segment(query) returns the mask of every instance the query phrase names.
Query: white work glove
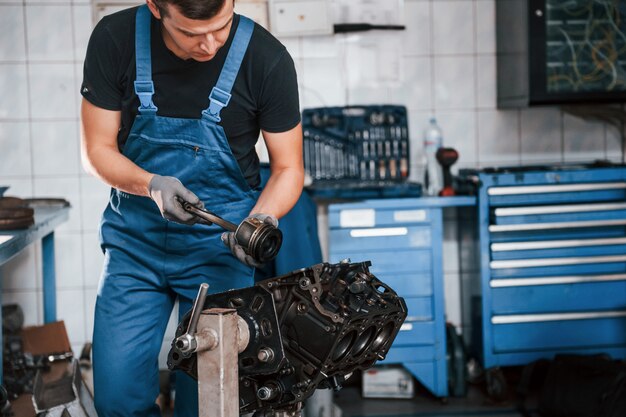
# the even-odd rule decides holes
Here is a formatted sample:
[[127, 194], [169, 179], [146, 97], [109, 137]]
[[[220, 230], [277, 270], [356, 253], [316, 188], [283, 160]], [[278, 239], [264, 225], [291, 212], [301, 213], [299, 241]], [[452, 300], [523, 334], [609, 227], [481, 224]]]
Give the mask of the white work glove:
[[[237, 243], [233, 232], [224, 232], [221, 236], [222, 242], [229, 248], [231, 252], [238, 260], [246, 265], [257, 268], [261, 267], [263, 264], [254, 259], [251, 255], [246, 254], [242, 246]], [[275, 216], [260, 213], [256, 213], [246, 218], [256, 218], [275, 227], [278, 227], [278, 221]]]
[[195, 194], [183, 186], [183, 184], [176, 177], [154, 175], [148, 186], [150, 196], [157, 205], [163, 217], [167, 220], [189, 225], [197, 223], [199, 219], [195, 215], [190, 213], [183, 209], [180, 199], [186, 201], [199, 208], [204, 208], [204, 204], [200, 200]]

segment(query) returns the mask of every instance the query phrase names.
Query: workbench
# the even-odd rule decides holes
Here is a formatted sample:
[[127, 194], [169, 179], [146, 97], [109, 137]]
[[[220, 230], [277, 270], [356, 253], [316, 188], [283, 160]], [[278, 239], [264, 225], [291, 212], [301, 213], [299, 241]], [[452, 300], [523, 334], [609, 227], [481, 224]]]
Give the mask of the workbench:
[[[2, 266], [17, 255], [24, 249], [31, 244], [41, 240], [42, 254], [43, 300], [45, 323], [56, 321], [55, 257], [54, 232], [55, 228], [68, 220], [70, 207], [37, 207], [35, 211], [35, 224], [27, 229], [9, 231], [5, 230], [0, 230], [0, 297], [2, 293]], [[0, 351], [0, 379], [2, 375], [2, 355]], [[0, 334], [0, 347], [2, 344], [2, 339]], [[0, 308], [0, 323], [2, 318]]]

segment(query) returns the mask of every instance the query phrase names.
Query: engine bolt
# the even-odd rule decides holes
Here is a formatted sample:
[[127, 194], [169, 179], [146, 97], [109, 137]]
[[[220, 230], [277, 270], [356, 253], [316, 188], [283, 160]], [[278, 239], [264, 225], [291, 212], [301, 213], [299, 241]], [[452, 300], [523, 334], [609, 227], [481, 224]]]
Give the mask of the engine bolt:
[[268, 348], [263, 348], [258, 351], [258, 353], [257, 357], [259, 361], [264, 363], [273, 361], [274, 357], [274, 353], [272, 349]]
[[273, 390], [268, 387], [264, 386], [260, 388], [259, 388], [257, 392], [257, 397], [262, 400], [268, 400], [272, 398], [274, 394]]

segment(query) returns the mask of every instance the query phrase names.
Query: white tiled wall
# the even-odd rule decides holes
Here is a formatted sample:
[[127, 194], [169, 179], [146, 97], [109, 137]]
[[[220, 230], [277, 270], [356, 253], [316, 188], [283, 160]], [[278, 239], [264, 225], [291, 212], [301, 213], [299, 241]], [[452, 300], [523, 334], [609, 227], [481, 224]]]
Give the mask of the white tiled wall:
[[[83, 206], [99, 213], [107, 202], [106, 187], [94, 187], [80, 166], [78, 110], [79, 100], [78, 86], [86, 44], [92, 27], [90, 3], [65, 0], [38, 1], [34, 0], [20, 1], [0, 0], [0, 26], [4, 29], [0, 43], [0, 183], [11, 186], [7, 194], [25, 197], [65, 197], [72, 205], [70, 220], [56, 230], [57, 318], [64, 320], [72, 346], [78, 354], [83, 343], [90, 339], [94, 296], [97, 280], [89, 276], [99, 271], [102, 260], [94, 235], [97, 226], [86, 227], [84, 220]], [[3, 284], [2, 303], [19, 303], [25, 311], [26, 325], [40, 324], [44, 320], [41, 287], [41, 250], [39, 245], [33, 245], [2, 267]], [[96, 190], [102, 192], [94, 196]]]
[[[382, 103], [404, 104], [408, 108], [411, 145], [411, 178], [418, 181], [421, 176], [419, 162], [422, 132], [431, 116], [435, 114], [444, 134], [444, 145], [456, 148], [461, 155], [453, 171], [466, 167], [587, 161], [604, 158], [617, 162], [623, 161], [623, 151], [620, 137], [615, 128], [600, 123], [583, 121], [552, 107], [499, 111], [496, 105], [496, 55], [495, 0], [405, 0], [405, 31], [393, 33], [369, 32], [357, 34], [285, 39], [284, 43], [296, 61], [300, 84], [301, 104], [302, 108], [338, 105]], [[460, 265], [456, 235], [457, 221], [452, 210], [445, 212], [444, 258], [445, 262], [444, 279], [447, 319], [468, 335], [470, 330], [470, 296], [479, 293], [478, 266], [469, 253], [462, 253], [462, 269]], [[359, 48], [364, 44], [375, 44], [383, 38], [391, 50], [400, 44], [400, 78], [395, 82], [381, 83], [360, 81], [383, 60], [379, 55], [362, 53]], [[322, 208], [318, 215], [323, 253], [327, 254], [326, 214]]]
[[[623, 156], [619, 135], [612, 127], [580, 120], [553, 108], [501, 111], [496, 109], [495, 20], [495, 0], [405, 0], [405, 31], [283, 39], [294, 58], [299, 75], [301, 106], [308, 107], [386, 102], [406, 105], [409, 110], [413, 171], [417, 172], [421, 132], [431, 114], [436, 115], [444, 132], [444, 145], [456, 148], [461, 156], [455, 168], [506, 164], [580, 161], [606, 157], [620, 162]], [[97, 224], [108, 197], [108, 188], [85, 174], [80, 166], [78, 113], [81, 66], [91, 27], [92, 7], [88, 0], [0, 0], [0, 26], [3, 30], [0, 46], [0, 184], [12, 186], [8, 194], [20, 196], [63, 196], [72, 202], [71, 220], [57, 230], [58, 318], [65, 320], [71, 342], [76, 348], [91, 337], [94, 301], [102, 259], [97, 243]], [[19, 302], [25, 310], [27, 324], [41, 323], [43, 314], [41, 296], [39, 248], [33, 247], [2, 268], [4, 278], [3, 303]], [[462, 299], [460, 289], [472, 291], [473, 269], [460, 271], [457, 261], [446, 263], [445, 278], [448, 319], [461, 326], [462, 308], [470, 304]], [[456, 258], [455, 233], [446, 233], [446, 256]], [[450, 230], [454, 229], [454, 218], [447, 221]], [[381, 74], [387, 77], [384, 83], [376, 80]]]

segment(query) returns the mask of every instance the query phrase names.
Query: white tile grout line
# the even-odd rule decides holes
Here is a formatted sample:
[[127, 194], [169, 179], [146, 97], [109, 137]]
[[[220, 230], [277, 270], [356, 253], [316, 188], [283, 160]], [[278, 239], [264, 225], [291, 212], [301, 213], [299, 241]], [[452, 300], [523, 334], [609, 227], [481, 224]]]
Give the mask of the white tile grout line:
[[[475, 94], [474, 101], [474, 108], [473, 112], [474, 116], [475, 144], [474, 143], [475, 151], [475, 165], [478, 166], [480, 161], [479, 145], [480, 141], [479, 133], [478, 106], [479, 89], [478, 82], [478, 54], [476, 53], [478, 48], [477, 41], [477, 21], [478, 17], [476, 11], [476, 1], [474, 1], [473, 4], [474, 17], [473, 15], [474, 23], [473, 33], [474, 39], [474, 50], [475, 54], [474, 59], [474, 70], [475, 68], [474, 81]], [[495, 19], [494, 22], [495, 25]], [[496, 99], [497, 102], [497, 96]]]
[[26, 1], [22, 0], [22, 8], [24, 39], [24, 44], [26, 76], [27, 111], [28, 132], [28, 136], [30, 151], [29, 159], [30, 157], [31, 173], [30, 171], [31, 186], [31, 196], [34, 191], [34, 166], [33, 145], [32, 130], [31, 126], [32, 120], [32, 113], [30, 99], [31, 95], [30, 92], [31, 88], [30, 84], [29, 71], [30, 66], [29, 59], [29, 53], [28, 32], [27, 27], [28, 24], [26, 12]]
[[517, 118], [517, 122], [518, 126], [517, 131], [517, 152], [518, 156], [517, 161], [518, 165], [522, 165], [522, 123], [521, 119], [522, 117], [521, 112], [522, 112], [521, 108], [516, 109]]
[[[31, 95], [30, 72], [29, 44], [28, 39], [28, 21], [26, 13], [27, 9], [25, 0], [22, 1], [22, 12], [24, 24], [23, 28], [24, 32], [24, 36], [26, 79], [27, 109], [28, 119], [28, 134], [30, 149], [31, 175], [30, 173], [31, 191], [31, 197], [35, 191], [34, 168], [34, 157], [33, 146], [32, 129], [31, 125], [32, 121], [32, 109], [30, 99]], [[41, 270], [43, 266], [42, 264], [41, 241], [36, 243], [37, 246], [34, 255], [36, 282], [35, 299], [37, 300], [35, 308], [37, 317], [37, 322], [43, 322], [43, 295], [39, 296], [43, 289], [43, 275]]]
[[430, 103], [430, 107], [429, 111], [430, 115], [435, 115], [436, 99], [436, 91], [435, 86], [436, 82], [435, 63], [434, 38], [434, 34], [433, 21], [434, 18], [433, 11], [434, 8], [433, 3], [434, 0], [429, 0], [428, 9], [429, 16], [428, 17], [429, 27], [429, 31], [428, 54], [430, 61], [430, 69], [431, 79], [430, 92], [431, 98]]
[[560, 112], [560, 127], [561, 147], [561, 162], [565, 162], [565, 128], [564, 113], [561, 109]]

